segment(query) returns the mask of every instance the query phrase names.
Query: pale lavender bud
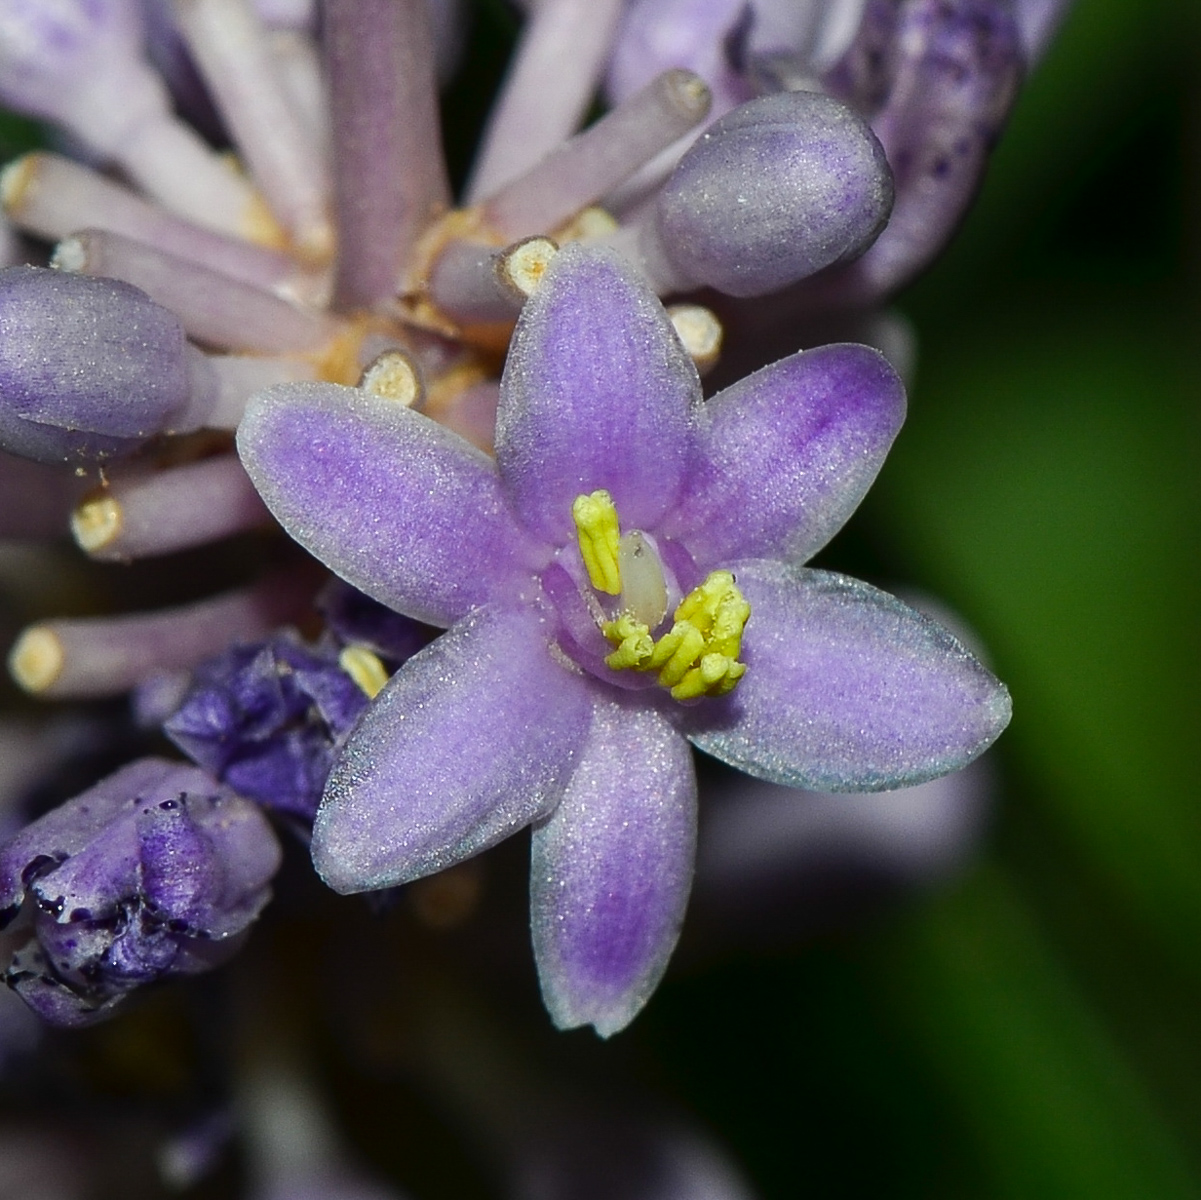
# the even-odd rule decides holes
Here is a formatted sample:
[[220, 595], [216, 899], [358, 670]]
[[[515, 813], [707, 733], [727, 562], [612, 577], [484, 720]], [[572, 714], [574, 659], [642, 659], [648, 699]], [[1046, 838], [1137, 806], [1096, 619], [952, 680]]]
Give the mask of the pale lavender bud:
[[688, 151], [658, 197], [657, 226], [664, 253], [681, 276], [735, 296], [753, 296], [775, 291], [835, 263], [857, 256], [872, 243], [888, 219], [893, 197], [892, 178], [881, 146], [864, 121], [843, 104], [814, 92], [787, 92], [750, 101], [716, 122]]
[[12, 453], [46, 462], [86, 462], [129, 453], [154, 434], [171, 429], [190, 404], [193, 384], [186, 340], [178, 320], [136, 288], [116, 280], [73, 275], [35, 267], [14, 267], [0, 272], [0, 447]]

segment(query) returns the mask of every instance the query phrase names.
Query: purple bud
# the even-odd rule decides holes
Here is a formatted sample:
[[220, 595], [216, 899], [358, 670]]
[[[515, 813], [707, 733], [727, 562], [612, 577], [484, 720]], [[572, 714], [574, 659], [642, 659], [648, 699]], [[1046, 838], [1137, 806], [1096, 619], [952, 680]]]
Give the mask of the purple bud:
[[143, 759], [129, 765], [28, 826], [0, 850], [0, 885], [9, 916], [27, 895], [33, 902], [31, 938], [15, 953], [5, 979], [40, 1016], [57, 1025], [84, 1025], [107, 1016], [134, 988], [171, 975], [193, 974], [219, 964], [239, 947], [243, 935], [269, 898], [269, 882], [280, 863], [280, 845], [257, 806], [229, 792], [197, 768], [157, 759]]
[[893, 197], [892, 179], [882, 148], [864, 121], [843, 104], [815, 92], [788, 92], [749, 101], [715, 123], [684, 156], [658, 198], [658, 231], [671, 265], [695, 284], [704, 284], [734, 296], [753, 296], [775, 291], [839, 261], [856, 256], [871, 244], [888, 219]]
[[267, 642], [233, 648], [196, 669], [192, 687], [177, 710], [164, 724], [164, 732], [192, 759], [235, 790], [269, 808], [311, 821], [321, 796], [336, 751], [367, 704], [368, 697], [339, 664], [337, 650], [307, 647], [294, 636], [279, 634]]
[[188, 408], [191, 389], [186, 339], [179, 321], [135, 287], [112, 279], [91, 277], [32, 267], [13, 267], [0, 272], [0, 448], [44, 462], [86, 462], [130, 453], [155, 433], [169, 430]]
[[400, 665], [430, 642], [439, 631], [390, 609], [335, 576], [323, 588], [316, 600], [316, 605], [331, 632], [344, 644], [355, 643], [365, 646], [394, 665]]

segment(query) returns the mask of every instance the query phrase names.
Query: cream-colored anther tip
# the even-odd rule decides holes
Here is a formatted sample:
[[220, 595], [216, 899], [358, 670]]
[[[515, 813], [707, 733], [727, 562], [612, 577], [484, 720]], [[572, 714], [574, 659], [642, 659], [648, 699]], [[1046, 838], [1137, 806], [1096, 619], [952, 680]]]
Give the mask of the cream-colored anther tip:
[[529, 297], [540, 283], [551, 260], [558, 251], [558, 245], [552, 239], [542, 236], [535, 236], [516, 243], [502, 252], [497, 261], [497, 273], [502, 282], [514, 290], [522, 297]]
[[83, 502], [71, 515], [70, 524], [72, 535], [80, 548], [89, 553], [105, 548], [119, 536], [123, 522], [123, 514], [119, 502], [111, 496], [103, 496]]
[[57, 245], [50, 259], [50, 266], [66, 273], [83, 273], [87, 266], [87, 253], [83, 239], [74, 235], [63, 239]]
[[712, 311], [700, 305], [683, 304], [669, 307], [667, 311], [678, 336], [700, 373], [704, 373], [716, 365], [721, 351], [724, 331], [719, 320]]
[[59, 637], [49, 628], [42, 626], [32, 626], [23, 633], [11, 650], [8, 662], [10, 674], [17, 684], [26, 691], [35, 694], [45, 691], [55, 682], [61, 673], [64, 662], [64, 651]]
[[424, 390], [418, 370], [409, 355], [399, 350], [387, 350], [376, 357], [365, 369], [359, 383], [360, 388], [382, 398], [395, 401], [407, 407], [414, 407], [422, 399]]
[[38, 153], [31, 153], [16, 159], [11, 162], [0, 171], [0, 207], [10, 215], [14, 215], [19, 209], [26, 192], [33, 179], [39, 157]]

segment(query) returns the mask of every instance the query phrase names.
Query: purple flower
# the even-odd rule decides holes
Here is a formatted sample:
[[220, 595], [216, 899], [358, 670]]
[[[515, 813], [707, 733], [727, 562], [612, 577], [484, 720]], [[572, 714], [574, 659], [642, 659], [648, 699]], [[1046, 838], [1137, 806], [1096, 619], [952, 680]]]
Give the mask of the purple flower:
[[107, 1016], [135, 988], [166, 976], [196, 974], [226, 960], [241, 944], [244, 934], [270, 897], [269, 882], [280, 864], [280, 845], [257, 807], [227, 791], [203, 772], [184, 764], [152, 758], [137, 760], [29, 825], [0, 849], [0, 913], [12, 921], [28, 896], [32, 900], [31, 935], [9, 965], [5, 981], [43, 1018], [59, 1025], [86, 1025]]
[[345, 578], [387, 605], [450, 630], [399, 670], [356, 727], [334, 768], [314, 826], [313, 859], [327, 883], [343, 893], [400, 884], [446, 867], [533, 823], [532, 907], [535, 950], [547, 1006], [561, 1027], [591, 1023], [605, 1036], [628, 1024], [658, 982], [678, 933], [690, 881], [695, 839], [695, 785], [689, 742], [770, 782], [827, 790], [881, 790], [919, 782], [965, 765], [997, 737], [1010, 716], [1007, 692], [949, 633], [893, 598], [857, 581], [800, 566], [837, 531], [868, 488], [903, 418], [903, 386], [881, 355], [862, 346], [833, 346], [790, 357], [702, 403], [698, 377], [660, 305], [616, 255], [569, 245], [553, 261], [518, 323], [502, 383], [494, 462], [422, 416], [364, 392], [324, 384], [271, 388], [255, 401], [238, 435], [243, 461], [267, 503], [291, 534]]

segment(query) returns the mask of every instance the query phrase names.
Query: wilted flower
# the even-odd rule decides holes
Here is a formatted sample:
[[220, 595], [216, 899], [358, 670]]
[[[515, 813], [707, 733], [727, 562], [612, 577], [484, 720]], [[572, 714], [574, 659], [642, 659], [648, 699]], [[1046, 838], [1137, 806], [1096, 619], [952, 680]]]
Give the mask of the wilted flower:
[[437, 871], [536, 822], [531, 880], [535, 946], [546, 1002], [558, 1024], [614, 1032], [631, 1020], [659, 979], [679, 930], [693, 865], [695, 784], [687, 741], [774, 783], [854, 792], [913, 784], [964, 765], [995, 738], [1009, 718], [1007, 693], [946, 631], [887, 595], [844, 577], [799, 568], [847, 518], [871, 482], [903, 417], [904, 391], [887, 362], [864, 346], [831, 346], [782, 361], [702, 404], [696, 372], [657, 301], [612, 254], [568, 247], [554, 260], [519, 321], [503, 379], [495, 464], [423, 417], [362, 392], [306, 384], [269, 390], [256, 400], [239, 432], [239, 452], [268, 505], [293, 536], [350, 582], [398, 609], [451, 630], [401, 669], [358, 725], [335, 767], [314, 827], [314, 861], [325, 880], [342, 892], [387, 887]]
[[283, 631], [262, 642], [237, 645], [198, 665], [176, 710], [163, 722], [163, 731], [200, 766], [234, 791], [270, 809], [309, 822], [315, 813], [336, 751], [369, 701], [382, 687], [390, 672], [429, 640], [431, 631], [340, 584], [325, 591], [323, 607], [333, 633], [312, 646], [291, 631]]
[[0, 849], [0, 909], [7, 923], [19, 914], [27, 897], [32, 900], [31, 937], [15, 954], [5, 979], [36, 1012], [56, 1025], [84, 1025], [106, 1016], [135, 988], [167, 976], [199, 974], [227, 959], [269, 898], [269, 882], [280, 864], [280, 846], [261, 812], [194, 767], [159, 759], [140, 759], [29, 825]]

